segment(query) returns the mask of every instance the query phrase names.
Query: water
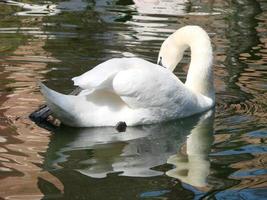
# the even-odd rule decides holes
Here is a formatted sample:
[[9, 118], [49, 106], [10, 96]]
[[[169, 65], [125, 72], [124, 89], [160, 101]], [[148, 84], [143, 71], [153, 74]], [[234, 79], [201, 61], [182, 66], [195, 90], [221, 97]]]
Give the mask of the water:
[[[207, 0], [203, 1], [169, 0], [151, 1], [145, 5], [141, 0], [104, 0], [90, 1], [73, 0], [69, 1], [52, 1], [49, 9], [25, 10], [16, 5], [0, 4], [0, 121], [0, 198], [9, 199], [198, 199], [267, 199], [266, 176], [267, 93], [267, 2], [263, 0], [253, 1], [249, 0], [227, 1]], [[44, 101], [35, 82], [45, 80], [48, 86], [61, 92], [68, 93], [73, 89], [71, 78], [112, 57], [137, 56], [155, 62], [161, 43], [170, 33], [187, 24], [196, 24], [202, 26], [209, 34], [212, 40], [214, 52], [214, 66], [216, 93], [216, 110], [194, 117], [161, 124], [128, 128], [126, 133], [121, 134], [112, 128], [78, 129], [63, 127], [51, 131], [38, 127], [26, 117]], [[190, 56], [189, 51], [174, 72], [184, 82]]]

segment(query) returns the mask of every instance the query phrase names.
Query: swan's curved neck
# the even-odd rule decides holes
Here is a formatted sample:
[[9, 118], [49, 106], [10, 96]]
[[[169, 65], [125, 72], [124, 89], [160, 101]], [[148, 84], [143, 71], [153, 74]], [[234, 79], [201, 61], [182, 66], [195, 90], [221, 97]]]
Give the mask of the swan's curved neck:
[[214, 100], [213, 72], [212, 69], [212, 48], [209, 36], [203, 29], [197, 26], [187, 26], [178, 30], [170, 36], [174, 41], [176, 48], [181, 55], [189, 46], [191, 50], [191, 60], [186, 80], [185, 85], [189, 88], [195, 92], [200, 93]]

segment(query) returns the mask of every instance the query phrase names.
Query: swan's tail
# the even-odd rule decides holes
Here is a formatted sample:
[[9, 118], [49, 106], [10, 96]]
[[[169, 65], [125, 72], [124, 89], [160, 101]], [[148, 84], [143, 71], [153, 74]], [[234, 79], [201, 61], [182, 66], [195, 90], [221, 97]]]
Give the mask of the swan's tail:
[[43, 94], [48, 106], [51, 110], [53, 115], [65, 124], [72, 125], [70, 126], [75, 126], [76, 118], [72, 113], [75, 108], [75, 106], [74, 102], [78, 101], [76, 100], [77, 96], [69, 95], [65, 95], [57, 92], [51, 89], [50, 89], [43, 84], [41, 83], [39, 83], [40, 89], [42, 93]]

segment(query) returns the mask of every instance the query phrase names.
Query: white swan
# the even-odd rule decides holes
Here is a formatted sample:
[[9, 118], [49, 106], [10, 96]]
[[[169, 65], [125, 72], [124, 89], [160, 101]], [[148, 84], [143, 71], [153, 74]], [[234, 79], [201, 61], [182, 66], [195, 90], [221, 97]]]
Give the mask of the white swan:
[[[158, 61], [162, 66], [154, 64], [139, 58], [118, 58], [112, 59], [100, 64], [91, 70], [79, 76], [72, 79], [75, 85], [83, 89], [81, 93], [77, 96], [61, 94], [48, 88], [41, 83], [41, 91], [53, 113], [63, 123], [67, 125], [79, 127], [114, 126], [119, 122], [124, 121], [129, 126], [155, 123], [185, 117], [208, 110], [214, 105], [215, 99], [213, 83], [212, 68], [212, 49], [209, 37], [203, 29], [197, 26], [185, 26], [175, 32], [166, 39], [162, 45], [160, 51]], [[184, 85], [172, 72], [182, 57], [184, 52], [189, 46], [191, 49], [191, 61], [186, 81]]]

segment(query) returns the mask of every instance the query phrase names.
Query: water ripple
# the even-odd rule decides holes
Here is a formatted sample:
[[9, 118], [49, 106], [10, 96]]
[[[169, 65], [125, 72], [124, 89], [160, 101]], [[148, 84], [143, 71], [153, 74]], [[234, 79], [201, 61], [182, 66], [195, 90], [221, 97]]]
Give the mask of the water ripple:
[[[37, 5], [25, 4], [32, 7], [19, 7], [17, 2], [12, 4], [7, 0], [0, 0], [11, 4], [1, 4], [0, 11], [2, 19], [0, 23], [0, 105], [0, 146], [1, 174], [5, 181], [1, 185], [0, 198], [39, 198], [40, 191], [48, 198], [67, 198], [74, 194], [85, 198], [92, 193], [101, 199], [110, 198], [102, 195], [108, 194], [120, 198], [151, 197], [171, 199], [182, 195], [182, 199], [192, 199], [192, 193], [201, 198], [207, 196], [222, 198], [232, 196], [245, 198], [246, 195], [259, 198], [265, 194], [261, 189], [266, 181], [266, 142], [266, 93], [267, 89], [266, 80], [267, 45], [266, 34], [267, 5], [263, 0], [255, 1], [240, 0], [234, 1], [142, 0], [127, 1], [109, 0], [85, 1], [81, 0], [57, 1]], [[52, 137], [45, 131], [28, 120], [27, 115], [44, 101], [35, 83], [39, 80], [50, 80], [47, 84], [53, 88], [62, 92], [70, 92], [73, 88], [70, 78], [80, 74], [112, 57], [140, 57], [155, 62], [162, 41], [176, 29], [187, 24], [197, 24], [206, 29], [212, 39], [214, 52], [214, 71], [217, 102], [214, 129], [214, 143], [207, 146], [207, 141], [203, 140], [203, 147], [209, 147], [212, 154], [203, 156], [199, 160], [194, 156], [184, 156], [187, 149], [185, 134], [187, 131], [177, 126], [164, 137], [154, 138], [160, 133], [167, 133], [163, 125], [151, 130], [152, 134], [143, 138], [104, 143], [109, 137], [86, 141], [92, 134], [79, 135], [75, 134], [56, 134]], [[191, 54], [187, 51], [185, 57], [174, 72], [184, 82]], [[194, 187], [189, 183], [202, 173], [195, 174], [189, 179], [191, 172], [200, 172], [193, 167], [203, 167], [202, 178], [207, 178], [207, 187]], [[159, 175], [177, 168], [182, 167], [187, 162], [190, 172], [183, 169], [171, 177]], [[148, 176], [153, 174], [158, 176], [144, 178], [134, 177], [138, 172]], [[199, 166], [191, 163], [196, 160], [208, 164]], [[98, 174], [92, 172], [98, 172], [102, 179], [96, 179], [89, 177]], [[105, 187], [105, 192], [95, 189], [107, 185], [113, 187]], [[113, 133], [112, 138], [128, 137]], [[33, 6], [44, 6], [40, 9], [34, 11]], [[171, 156], [171, 164], [166, 164], [166, 159]], [[196, 144], [200, 143], [205, 137], [201, 137]], [[185, 181], [182, 185], [176, 178]], [[46, 10], [48, 5], [54, 12]], [[149, 128], [139, 132], [144, 134]], [[72, 131], [67, 128], [63, 132]]]

